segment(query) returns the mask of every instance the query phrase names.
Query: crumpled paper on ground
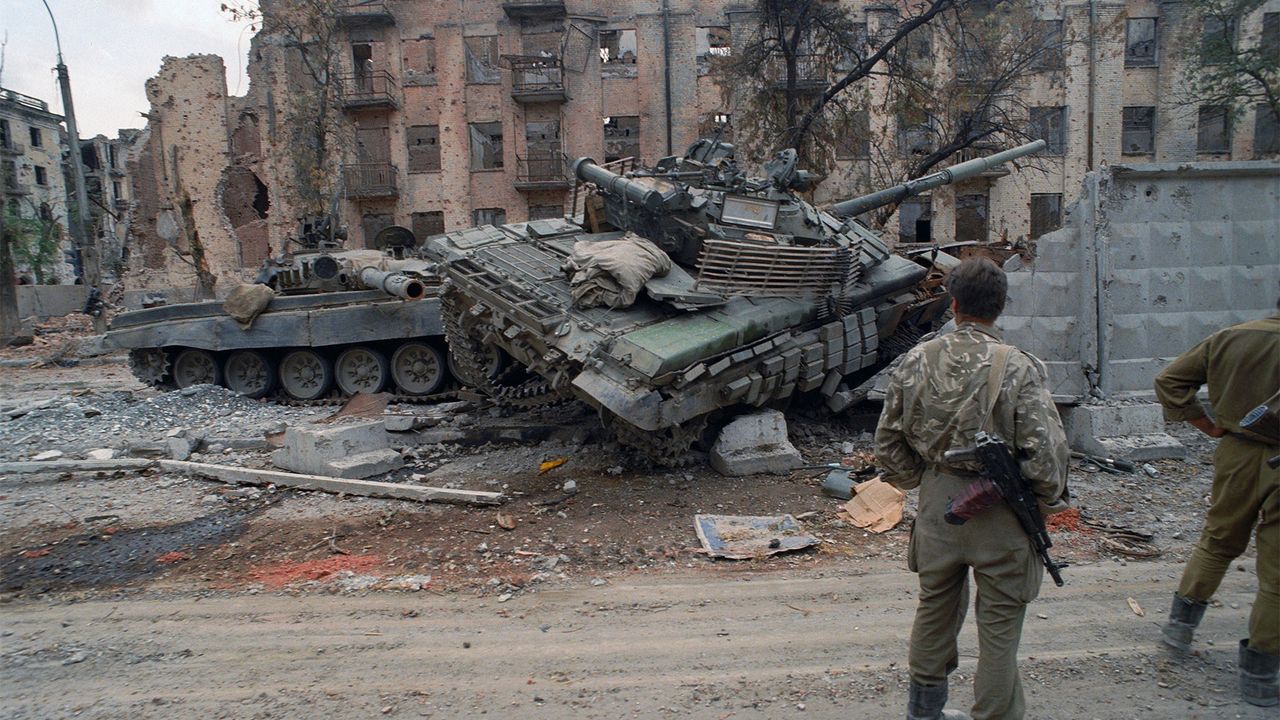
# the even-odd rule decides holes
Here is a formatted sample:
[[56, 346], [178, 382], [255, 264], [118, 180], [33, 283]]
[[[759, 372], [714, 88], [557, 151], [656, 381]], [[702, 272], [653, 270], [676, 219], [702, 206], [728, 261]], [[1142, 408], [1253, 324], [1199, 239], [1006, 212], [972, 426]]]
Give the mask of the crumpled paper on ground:
[[571, 290], [576, 307], [585, 308], [600, 306], [616, 309], [628, 307], [633, 304], [639, 292], [650, 278], [665, 275], [672, 268], [672, 261], [664, 251], [651, 242], [629, 231], [621, 240], [575, 243], [573, 253], [567, 262]]
[[695, 518], [695, 530], [703, 548], [710, 556], [731, 559], [748, 559], [801, 549], [817, 544], [817, 538], [805, 532], [791, 515], [763, 516], [741, 516], [697, 514]]
[[878, 476], [855, 486], [853, 498], [843, 506], [843, 510], [848, 516], [848, 521], [855, 526], [873, 533], [883, 533], [895, 527], [902, 519], [906, 496], [896, 488], [884, 482]]
[[224, 312], [237, 322], [242, 330], [249, 330], [257, 316], [266, 309], [276, 294], [268, 285], [242, 283], [233, 290], [224, 302], [223, 307]]

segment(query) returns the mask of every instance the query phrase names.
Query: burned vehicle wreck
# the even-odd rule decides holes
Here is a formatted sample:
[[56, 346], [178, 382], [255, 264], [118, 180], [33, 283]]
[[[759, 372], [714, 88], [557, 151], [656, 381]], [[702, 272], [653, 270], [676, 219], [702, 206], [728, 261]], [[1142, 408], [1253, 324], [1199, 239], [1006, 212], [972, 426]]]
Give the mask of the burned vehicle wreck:
[[[586, 194], [582, 213], [572, 218], [473, 228], [432, 237], [422, 251], [440, 263], [442, 312], [447, 340], [458, 365], [496, 400], [525, 405], [572, 396], [592, 405], [620, 442], [638, 450], [658, 465], [680, 465], [717, 412], [783, 401], [798, 393], [817, 393], [836, 411], [854, 401], [853, 387], [917, 342], [948, 309], [939, 255], [912, 259], [895, 254], [853, 216], [1040, 150], [1042, 142], [1032, 143], [820, 210], [798, 196], [810, 183], [791, 150], [780, 152], [766, 167], [767, 177], [750, 177], [736, 164], [729, 144], [703, 139], [680, 156], [622, 175], [582, 157], [571, 165]], [[495, 349], [514, 360], [502, 372], [490, 372]]]

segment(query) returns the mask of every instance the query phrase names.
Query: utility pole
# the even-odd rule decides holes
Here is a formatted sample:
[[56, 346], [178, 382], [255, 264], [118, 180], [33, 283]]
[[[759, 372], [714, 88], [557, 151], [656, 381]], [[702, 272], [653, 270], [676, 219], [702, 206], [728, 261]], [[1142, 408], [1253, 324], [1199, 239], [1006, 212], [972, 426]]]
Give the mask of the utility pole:
[[5, 347], [21, 334], [18, 315], [14, 268], [10, 248], [9, 237], [4, 228], [4, 217], [7, 212], [7, 184], [9, 180], [2, 168], [0, 168], [0, 348]]
[[[53, 25], [57, 50], [57, 71], [71, 151], [71, 164], [75, 190], [76, 211], [75, 218], [69, 218], [72, 237], [79, 251], [83, 281], [89, 292], [100, 291], [101, 277], [99, 252], [96, 241], [87, 224], [88, 202], [86, 184], [68, 70], [63, 60], [56, 20], [46, 0], [42, 0]], [[105, 317], [100, 313], [92, 318], [95, 332], [102, 333], [105, 329]]]

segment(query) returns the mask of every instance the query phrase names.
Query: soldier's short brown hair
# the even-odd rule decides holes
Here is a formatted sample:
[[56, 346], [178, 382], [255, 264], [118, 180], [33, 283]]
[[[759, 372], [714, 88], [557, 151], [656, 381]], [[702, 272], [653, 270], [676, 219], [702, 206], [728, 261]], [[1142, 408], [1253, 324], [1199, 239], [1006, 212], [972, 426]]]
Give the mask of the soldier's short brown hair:
[[984, 257], [970, 257], [951, 270], [947, 279], [947, 288], [957, 305], [958, 312], [967, 315], [989, 321], [995, 321], [1004, 309], [1007, 294], [1008, 284], [1005, 272], [991, 260]]

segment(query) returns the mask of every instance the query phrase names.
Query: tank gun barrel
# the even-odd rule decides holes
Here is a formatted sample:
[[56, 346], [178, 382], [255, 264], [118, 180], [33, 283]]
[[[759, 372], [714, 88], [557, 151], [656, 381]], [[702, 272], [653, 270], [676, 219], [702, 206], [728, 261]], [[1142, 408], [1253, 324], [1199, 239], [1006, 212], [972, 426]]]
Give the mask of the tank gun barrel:
[[677, 191], [666, 193], [617, 174], [597, 165], [593, 159], [584, 157], [575, 160], [572, 164], [573, 173], [579, 180], [592, 183], [599, 187], [603, 192], [617, 196], [624, 196], [631, 202], [653, 212], [660, 210], [668, 203], [669, 198], [679, 194]]
[[422, 299], [427, 293], [426, 285], [420, 280], [404, 273], [382, 271], [372, 267], [367, 267], [360, 270], [359, 277], [361, 284], [368, 288], [381, 290], [391, 295], [411, 300]]
[[838, 216], [855, 216], [876, 208], [903, 200], [940, 186], [965, 180], [1010, 161], [1035, 153], [1046, 147], [1045, 140], [1037, 140], [995, 154], [962, 162], [935, 173], [865, 195], [837, 203], [831, 207], [831, 212]]

